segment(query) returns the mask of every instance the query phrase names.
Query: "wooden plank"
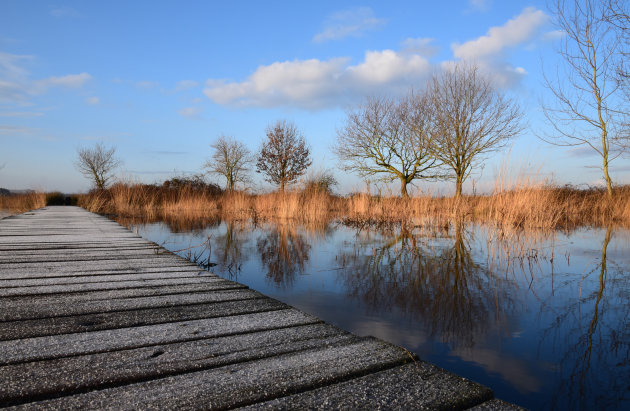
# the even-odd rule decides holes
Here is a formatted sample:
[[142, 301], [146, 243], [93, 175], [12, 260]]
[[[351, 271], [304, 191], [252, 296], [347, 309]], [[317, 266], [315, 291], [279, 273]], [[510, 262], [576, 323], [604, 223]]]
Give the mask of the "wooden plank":
[[135, 310], [143, 308], [156, 308], [186, 305], [260, 298], [266, 298], [262, 294], [226, 280], [219, 280], [220, 284], [233, 287], [227, 290], [211, 290], [204, 292], [185, 294], [173, 294], [157, 296], [127, 298], [75, 301], [70, 305], [61, 300], [58, 304], [50, 302], [26, 305], [22, 307], [15, 307], [9, 311], [0, 312], [0, 321], [20, 321], [32, 319], [103, 313], [116, 311]]
[[401, 410], [422, 409], [430, 410], [451, 409], [466, 409], [492, 399], [493, 395], [490, 389], [446, 371], [424, 361], [419, 361], [392, 368], [343, 382], [253, 405], [243, 408], [247, 410], [308, 409], [397, 409]]
[[225, 280], [215, 282], [211, 282], [199, 284], [197, 283], [181, 285], [172, 285], [160, 287], [138, 288], [118, 289], [102, 291], [94, 291], [60, 294], [48, 294], [24, 297], [7, 297], [0, 299], [0, 310], [20, 310], [19, 306], [23, 307], [23, 311], [34, 309], [38, 306], [48, 306], [52, 307], [59, 304], [72, 305], [79, 303], [102, 300], [113, 300], [134, 297], [159, 296], [163, 295], [182, 294], [205, 292], [213, 290], [230, 290], [249, 287], [244, 285]]
[[76, 272], [82, 272], [82, 270], [100, 270], [107, 269], [111, 271], [120, 270], [130, 270], [149, 267], [160, 268], [164, 265], [186, 267], [193, 269], [200, 269], [197, 265], [189, 262], [178, 257], [175, 257], [170, 259], [164, 258], [159, 261], [154, 258], [149, 259], [119, 260], [83, 261], [72, 263], [65, 262], [35, 263], [18, 263], [14, 264], [8, 263], [0, 264], [0, 268], [3, 272], [12, 271], [20, 272], [31, 271], [63, 271], [72, 270]]
[[184, 278], [197, 278], [201, 275], [207, 278], [210, 277], [219, 278], [212, 274], [198, 270], [188, 270], [186, 271], [162, 271], [150, 273], [138, 273], [102, 274], [89, 276], [81, 275], [76, 275], [61, 277], [34, 278], [18, 279], [0, 279], [0, 288], [25, 287], [53, 285], [90, 283], [101, 283], [127, 281], [150, 280]]
[[301, 325], [320, 323], [318, 319], [294, 309], [285, 309], [251, 314], [159, 324], [154, 325], [123, 328], [85, 333], [65, 334], [4, 341], [0, 341], [0, 365], [11, 364], [117, 350], [208, 338]]
[[[332, 326], [320, 324], [302, 326], [176, 343], [126, 350], [17, 364], [0, 367], [0, 406], [28, 402], [55, 396], [71, 394], [147, 380], [264, 358], [311, 348], [328, 346], [358, 340], [355, 336]], [[48, 377], [55, 374], [55, 378]]]
[[0, 262], [0, 266], [9, 270], [14, 267], [24, 267], [40, 265], [44, 265], [47, 267], [55, 267], [62, 268], [69, 265], [78, 265], [98, 263], [103, 264], [110, 264], [122, 261], [129, 263], [140, 265], [160, 265], [164, 262], [169, 263], [184, 263], [179, 256], [168, 253], [159, 254], [157, 253], [142, 253], [126, 255], [122, 255], [114, 253], [101, 255], [86, 253], [75, 256], [65, 256], [61, 255], [53, 257], [42, 255], [36, 255], [31, 257], [17, 256], [5, 256]]
[[408, 354], [404, 350], [375, 339], [366, 339], [348, 344], [313, 349], [282, 355], [154, 380], [33, 403], [26, 405], [29, 409], [91, 409], [108, 407], [114, 409], [147, 409], [151, 408], [168, 409], [222, 409], [242, 406], [317, 387], [388, 368], [410, 361]]
[[[263, 312], [289, 308], [286, 304], [268, 298], [244, 299], [236, 299], [241, 296], [225, 295], [226, 301], [201, 304], [182, 305], [126, 311], [119, 311], [67, 317], [59, 317], [0, 323], [0, 340], [9, 340], [74, 333], [82, 333], [113, 329], [119, 329], [123, 327], [134, 327], [168, 323], [187, 320], [193, 320], [232, 316]], [[230, 296], [236, 300], [229, 300]]]
[[179, 272], [190, 272], [197, 273], [204, 272], [209, 273], [197, 266], [183, 265], [174, 265], [164, 264], [163, 266], [145, 267], [138, 266], [118, 268], [108, 268], [104, 266], [100, 266], [92, 269], [86, 267], [82, 269], [80, 266], [72, 267], [67, 267], [62, 270], [58, 270], [44, 269], [40, 267], [36, 268], [14, 269], [10, 271], [6, 270], [0, 270], [0, 279], [5, 279], [9, 280], [14, 279], [41, 278], [70, 277], [76, 277], [77, 275], [86, 276], [93, 276], [127, 274], [140, 273]]
[[36, 295], [78, 292], [102, 290], [112, 290], [130, 288], [137, 288], [189, 284], [211, 283], [217, 281], [217, 278], [208, 276], [197, 276], [199, 277], [185, 278], [149, 279], [139, 280], [134, 280], [100, 283], [88, 283], [66, 284], [11, 288], [0, 288], [0, 297], [29, 296]]
[[0, 264], [7, 263], [51, 262], [97, 260], [112, 260], [146, 258], [161, 257], [166, 256], [173, 257], [173, 254], [151, 248], [116, 249], [111, 250], [103, 249], [91, 250], [93, 249], [65, 250], [61, 253], [57, 250], [47, 251], [34, 251], [19, 253], [20, 252], [0, 253]]

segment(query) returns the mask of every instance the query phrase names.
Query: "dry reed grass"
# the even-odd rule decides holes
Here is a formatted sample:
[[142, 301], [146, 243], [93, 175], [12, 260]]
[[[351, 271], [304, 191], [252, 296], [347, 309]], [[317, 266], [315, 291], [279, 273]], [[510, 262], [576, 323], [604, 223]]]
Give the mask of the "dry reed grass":
[[581, 226], [604, 226], [612, 224], [630, 227], [630, 186], [616, 187], [611, 198], [601, 189], [580, 189], [519, 182], [508, 187], [499, 184], [492, 195], [464, 196], [458, 200], [448, 197], [419, 196], [408, 199], [372, 195], [365, 193], [344, 197], [334, 196], [323, 190], [306, 190], [281, 193], [253, 194], [238, 192], [211, 193], [186, 187], [174, 189], [141, 184], [118, 184], [107, 190], [87, 194], [80, 198], [80, 205], [91, 211], [127, 217], [141, 217], [149, 219], [217, 219], [265, 221], [271, 219], [310, 223], [338, 220], [355, 226], [384, 225], [447, 227], [457, 221], [462, 222], [470, 221], [488, 223], [503, 229], [571, 229]]
[[0, 210], [4, 210], [10, 214], [18, 213], [22, 213], [27, 211], [44, 207], [46, 204], [46, 194], [39, 192], [31, 192], [33, 193], [19, 194], [13, 194], [4, 196], [0, 196]]

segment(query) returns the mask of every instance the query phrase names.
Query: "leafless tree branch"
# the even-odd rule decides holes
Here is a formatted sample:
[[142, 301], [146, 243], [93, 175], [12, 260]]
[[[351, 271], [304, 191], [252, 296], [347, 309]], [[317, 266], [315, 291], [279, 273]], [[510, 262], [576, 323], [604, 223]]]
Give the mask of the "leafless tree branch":
[[452, 170], [456, 183], [456, 197], [461, 196], [463, 183], [470, 175], [472, 171], [488, 153], [501, 149], [523, 130], [522, 120], [523, 114], [518, 104], [513, 100], [506, 97], [494, 88], [489, 77], [480, 73], [477, 66], [459, 62], [453, 69], [444, 71], [433, 77], [430, 87], [430, 96], [435, 118], [434, 156]]
[[601, 2], [590, 0], [556, 0], [552, 9], [557, 27], [566, 34], [556, 49], [562, 62], [552, 77], [545, 73], [545, 85], [555, 99], [542, 104], [543, 111], [553, 131], [541, 136], [544, 141], [561, 146], [587, 145], [600, 155], [608, 193], [612, 196], [612, 180], [609, 173], [609, 163], [628, 148], [628, 95], [623, 95], [624, 82], [623, 75], [627, 54], [627, 37], [624, 44], [624, 24], [627, 30], [627, 14], [625, 20], [620, 15], [626, 6], [616, 0]]
[[259, 153], [257, 161], [257, 172], [264, 174], [267, 181], [280, 186], [280, 190], [284, 192], [286, 186], [296, 181], [299, 177], [305, 173], [307, 169], [312, 163], [309, 149], [304, 138], [293, 123], [286, 121], [278, 121], [273, 125], [268, 126], [266, 132], [266, 138]]
[[112, 173], [120, 164], [120, 160], [115, 157], [116, 148], [114, 147], [107, 149], [102, 143], [98, 143], [94, 148], [80, 148], [77, 150], [78, 158], [74, 165], [86, 178], [91, 179], [96, 189], [105, 189], [113, 177]]
[[207, 161], [204, 166], [210, 173], [222, 176], [226, 178], [226, 189], [230, 191], [234, 191], [235, 185], [239, 182], [247, 183], [248, 179], [248, 174], [253, 162], [253, 158], [251, 153], [244, 144], [235, 140], [231, 137], [221, 136], [210, 146], [214, 150], [210, 160]]
[[348, 112], [345, 126], [337, 132], [337, 141], [334, 151], [343, 164], [343, 168], [348, 171], [354, 171], [365, 178], [376, 176], [379, 180], [390, 181], [399, 180], [401, 184], [401, 196], [408, 197], [407, 185], [418, 179], [436, 179], [445, 176], [438, 167], [442, 164], [432, 156], [432, 112], [426, 92], [418, 94], [411, 92], [408, 96], [398, 99], [371, 97], [353, 111]]

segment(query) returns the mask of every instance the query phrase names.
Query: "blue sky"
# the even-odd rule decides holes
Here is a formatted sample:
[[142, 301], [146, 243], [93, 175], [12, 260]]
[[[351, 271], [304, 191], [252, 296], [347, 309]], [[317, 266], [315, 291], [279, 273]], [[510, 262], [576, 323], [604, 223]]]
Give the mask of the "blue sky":
[[[401, 1], [384, 2], [208, 1], [57, 1], [53, 2], [1, 0], [0, 5], [0, 148], [0, 187], [86, 192], [90, 184], [74, 169], [77, 148], [101, 143], [116, 147], [123, 163], [118, 176], [153, 183], [184, 173], [199, 172], [211, 152], [209, 145], [221, 134], [230, 135], [257, 151], [268, 124], [284, 118], [295, 122], [313, 149], [314, 169], [335, 169], [342, 192], [366, 187], [358, 177], [342, 174], [330, 149], [345, 118], [345, 111], [369, 95], [396, 94], [421, 85], [446, 62], [472, 59], [495, 80], [503, 91], [519, 101], [526, 114], [528, 127], [509, 150], [492, 155], [473, 178], [478, 189], [491, 188], [497, 170], [505, 161], [515, 170], [525, 170], [558, 183], [596, 184], [602, 180], [599, 166], [600, 158], [583, 149], [551, 147], [534, 136], [545, 128], [538, 101], [548, 97], [542, 83], [542, 64], [553, 68], [558, 61], [552, 46], [561, 37], [552, 25], [544, 1], [523, 2], [482, 0], [437, 2]], [[627, 159], [617, 159], [612, 168], [613, 182], [630, 182], [630, 165]], [[448, 194], [452, 183], [419, 184], [420, 189]], [[257, 188], [271, 188], [253, 173]]]

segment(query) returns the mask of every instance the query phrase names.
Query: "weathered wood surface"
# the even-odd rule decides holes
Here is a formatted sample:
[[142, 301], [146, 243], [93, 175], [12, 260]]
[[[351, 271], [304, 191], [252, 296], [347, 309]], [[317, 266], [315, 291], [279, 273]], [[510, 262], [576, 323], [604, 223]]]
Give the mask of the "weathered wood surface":
[[50, 207], [0, 220], [0, 406], [33, 409], [144, 409], [148, 408], [223, 409], [242, 407], [253, 409], [345, 409], [386, 408], [397, 409], [486, 407], [494, 410], [514, 406], [493, 399], [491, 390], [419, 360], [403, 349], [373, 338], [358, 337], [239, 284], [218, 277], [136, 235], [112, 221], [76, 207]]

